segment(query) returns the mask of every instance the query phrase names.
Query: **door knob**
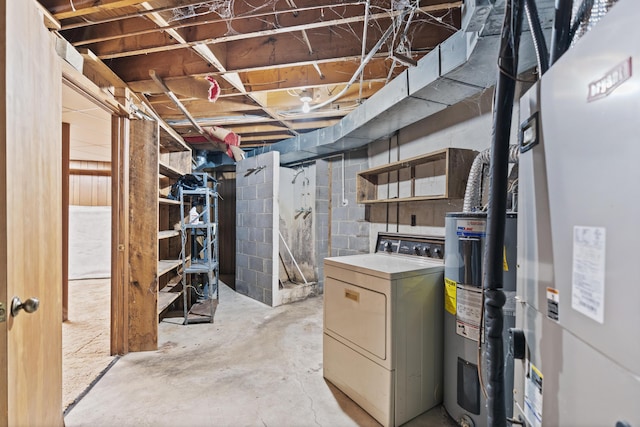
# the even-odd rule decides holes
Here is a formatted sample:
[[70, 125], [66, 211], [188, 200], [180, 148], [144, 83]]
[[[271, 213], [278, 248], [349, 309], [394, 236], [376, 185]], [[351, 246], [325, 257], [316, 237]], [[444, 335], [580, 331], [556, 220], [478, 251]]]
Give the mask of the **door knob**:
[[20, 312], [21, 309], [28, 313], [32, 313], [36, 311], [39, 307], [39, 299], [32, 297], [23, 302], [21, 300], [19, 297], [13, 297], [11, 305], [11, 313], [13, 317], [17, 316]]

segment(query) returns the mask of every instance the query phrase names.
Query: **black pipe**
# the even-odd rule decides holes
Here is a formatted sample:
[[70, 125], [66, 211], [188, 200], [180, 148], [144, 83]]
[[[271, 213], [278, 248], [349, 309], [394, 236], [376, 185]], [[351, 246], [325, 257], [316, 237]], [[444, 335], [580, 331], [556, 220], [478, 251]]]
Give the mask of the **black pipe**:
[[531, 32], [539, 70], [539, 76], [543, 75], [548, 69], [549, 65], [549, 55], [546, 43], [542, 29], [538, 12], [535, 0], [526, 0], [525, 5], [525, 11]]
[[550, 64], [552, 65], [564, 54], [569, 47], [570, 43], [570, 39], [569, 35], [571, 24], [571, 17], [573, 2], [573, 0], [556, 0], [555, 9], [554, 27], [552, 28], [550, 55], [551, 53]]
[[498, 61], [499, 72], [494, 97], [494, 121], [493, 125], [490, 170], [490, 180], [484, 264], [485, 328], [486, 353], [488, 377], [487, 390], [487, 417], [488, 425], [494, 427], [506, 427], [507, 422], [504, 377], [503, 326], [504, 320], [502, 308], [506, 299], [502, 290], [503, 284], [503, 257], [507, 199], [509, 153], [511, 124], [517, 72], [519, 43], [522, 28], [523, 0], [509, 0], [506, 5]]

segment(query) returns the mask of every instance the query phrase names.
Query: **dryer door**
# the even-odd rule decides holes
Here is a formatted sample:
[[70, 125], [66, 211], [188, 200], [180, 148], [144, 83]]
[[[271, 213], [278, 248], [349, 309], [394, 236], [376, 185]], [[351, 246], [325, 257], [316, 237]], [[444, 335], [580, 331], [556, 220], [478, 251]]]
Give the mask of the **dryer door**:
[[325, 328], [381, 359], [385, 360], [388, 356], [386, 352], [386, 341], [388, 337], [387, 326], [387, 298], [385, 294], [373, 291], [356, 285], [343, 282], [327, 276], [324, 290], [325, 298]]

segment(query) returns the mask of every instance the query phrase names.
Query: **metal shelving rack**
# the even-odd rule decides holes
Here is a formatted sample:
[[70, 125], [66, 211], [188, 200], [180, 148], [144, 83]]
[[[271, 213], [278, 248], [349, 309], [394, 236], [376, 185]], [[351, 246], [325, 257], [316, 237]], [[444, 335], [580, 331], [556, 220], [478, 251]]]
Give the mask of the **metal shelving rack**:
[[[180, 188], [181, 217], [183, 288], [184, 324], [208, 322], [212, 324], [219, 297], [218, 218], [218, 195], [217, 188], [218, 182], [205, 172], [196, 172], [192, 174], [201, 179], [203, 185], [192, 189]], [[185, 207], [196, 208], [198, 214], [197, 219], [190, 218]], [[195, 289], [198, 300], [195, 304], [191, 304], [191, 289]], [[194, 313], [194, 307], [205, 308], [202, 312]], [[190, 242], [191, 248], [186, 247]]]

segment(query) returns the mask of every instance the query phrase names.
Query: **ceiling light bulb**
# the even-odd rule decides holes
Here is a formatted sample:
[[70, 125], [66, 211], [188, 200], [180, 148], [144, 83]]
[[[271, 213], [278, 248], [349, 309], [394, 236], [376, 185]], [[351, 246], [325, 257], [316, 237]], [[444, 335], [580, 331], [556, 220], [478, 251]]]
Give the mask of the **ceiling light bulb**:
[[302, 112], [305, 113], [309, 113], [311, 109], [308, 101], [304, 101], [302, 108]]

